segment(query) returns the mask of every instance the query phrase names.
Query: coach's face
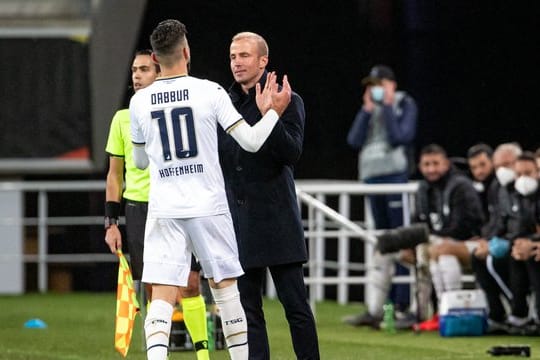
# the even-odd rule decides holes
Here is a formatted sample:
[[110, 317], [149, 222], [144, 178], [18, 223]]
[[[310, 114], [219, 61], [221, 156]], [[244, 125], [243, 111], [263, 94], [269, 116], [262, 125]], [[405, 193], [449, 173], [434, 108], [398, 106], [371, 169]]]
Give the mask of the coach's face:
[[264, 55], [259, 55], [259, 52], [256, 41], [251, 39], [239, 39], [231, 43], [230, 50], [230, 64], [232, 73], [235, 81], [242, 85], [243, 90], [247, 90], [253, 87], [261, 77], [268, 62], [268, 57]]

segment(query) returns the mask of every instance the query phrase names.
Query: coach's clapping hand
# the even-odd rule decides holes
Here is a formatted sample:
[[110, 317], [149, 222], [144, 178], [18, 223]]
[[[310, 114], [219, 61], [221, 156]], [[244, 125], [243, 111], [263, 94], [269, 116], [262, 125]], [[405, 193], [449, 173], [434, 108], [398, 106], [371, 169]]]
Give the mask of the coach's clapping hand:
[[283, 84], [281, 90], [279, 90], [277, 83], [274, 82], [271, 86], [272, 109], [273, 109], [281, 116], [288, 106], [291, 100], [292, 91], [290, 85], [288, 81], [287, 74], [283, 78]]
[[275, 72], [268, 72], [267, 74], [266, 81], [264, 87], [261, 91], [261, 84], [259, 83], [256, 84], [256, 103], [258, 108], [262, 115], [266, 114], [266, 113], [272, 106], [272, 94], [271, 92], [273, 87], [276, 83], [276, 77]]

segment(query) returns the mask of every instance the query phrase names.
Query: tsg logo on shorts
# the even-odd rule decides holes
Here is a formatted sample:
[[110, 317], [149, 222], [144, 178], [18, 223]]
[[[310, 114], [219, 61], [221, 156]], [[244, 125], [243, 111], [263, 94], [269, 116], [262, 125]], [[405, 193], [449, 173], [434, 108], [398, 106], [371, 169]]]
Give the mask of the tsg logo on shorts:
[[236, 318], [238, 319], [227, 320], [225, 321], [225, 325], [232, 325], [243, 322], [243, 319], [241, 318]]

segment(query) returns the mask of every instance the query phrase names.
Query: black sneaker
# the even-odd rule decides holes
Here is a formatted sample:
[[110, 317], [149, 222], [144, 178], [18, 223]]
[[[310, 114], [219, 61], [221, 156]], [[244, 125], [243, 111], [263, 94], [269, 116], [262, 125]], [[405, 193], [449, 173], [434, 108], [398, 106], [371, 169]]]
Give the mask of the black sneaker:
[[413, 329], [413, 325], [418, 322], [417, 320], [417, 316], [411, 312], [407, 311], [399, 312], [401, 311], [396, 311], [395, 316], [395, 325], [396, 329], [399, 329], [403, 330], [408, 329], [412, 330]]
[[353, 315], [347, 316], [343, 318], [343, 322], [353, 326], [369, 326], [375, 329], [379, 329], [380, 322], [382, 321], [382, 317], [373, 316], [367, 312], [357, 315]]
[[507, 321], [507, 325], [509, 326], [509, 334], [513, 335], [532, 336], [540, 336], [540, 324], [536, 323], [533, 319], [530, 319], [526, 322], [521, 324], [517, 324], [511, 321]]

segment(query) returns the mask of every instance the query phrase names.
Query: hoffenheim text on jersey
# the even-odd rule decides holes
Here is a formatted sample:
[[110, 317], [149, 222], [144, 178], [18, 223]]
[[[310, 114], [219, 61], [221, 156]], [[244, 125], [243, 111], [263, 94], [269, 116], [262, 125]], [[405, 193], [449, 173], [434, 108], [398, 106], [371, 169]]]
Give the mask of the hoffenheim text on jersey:
[[188, 165], [163, 168], [159, 170], [159, 174], [161, 178], [173, 176], [178, 176], [197, 173], [204, 173], [204, 168], [203, 164], [197, 163], [199, 164], [192, 164]]

